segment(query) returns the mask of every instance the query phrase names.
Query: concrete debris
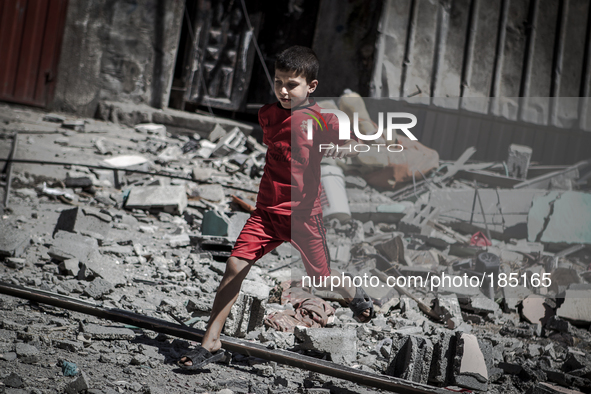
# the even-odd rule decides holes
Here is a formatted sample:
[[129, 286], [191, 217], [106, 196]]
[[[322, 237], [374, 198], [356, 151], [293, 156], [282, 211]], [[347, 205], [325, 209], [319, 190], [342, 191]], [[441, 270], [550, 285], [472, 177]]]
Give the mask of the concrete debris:
[[349, 365], [356, 360], [357, 350], [357, 334], [355, 330], [339, 329], [332, 329], [328, 330], [320, 328], [312, 328], [295, 326], [294, 335], [300, 341], [298, 344], [303, 350], [313, 350], [318, 352], [330, 354], [331, 360], [336, 363], [345, 365]]
[[461, 387], [482, 391], [486, 391], [488, 387], [488, 372], [485, 360], [477, 339], [474, 335], [458, 332], [456, 335], [456, 349], [453, 370], [455, 384]]
[[[407, 172], [408, 183], [403, 185], [385, 156], [374, 162], [389, 167], [371, 174], [359, 170], [359, 162], [372, 161], [370, 156], [339, 163], [333, 176], [341, 185], [336, 200], [345, 198], [350, 213], [338, 211], [331, 221], [331, 211], [324, 207], [326, 250], [331, 259], [331, 269], [368, 279], [360, 285], [372, 299], [376, 316], [366, 325], [354, 320], [341, 294], [317, 289], [312, 293], [327, 298], [316, 303], [282, 299], [285, 290], [300, 289], [311, 299], [313, 295], [297, 286], [305, 273], [299, 252], [287, 242], [252, 265], [222, 332], [275, 349], [318, 357], [369, 372], [382, 373], [441, 388], [530, 393], [589, 392], [591, 373], [590, 357], [591, 292], [588, 179], [583, 166], [540, 166], [531, 163], [532, 149], [511, 144], [508, 164], [466, 161], [475, 151], [470, 148], [456, 163], [440, 162], [440, 171], [421, 176]], [[73, 163], [100, 163], [112, 169], [102, 170], [77, 166], [16, 166], [9, 209], [5, 209], [0, 227], [0, 281], [44, 290], [123, 311], [131, 311], [205, 330], [216, 292], [238, 234], [254, 209], [266, 151], [250, 126], [217, 117], [136, 106], [132, 110], [112, 103], [102, 105], [99, 111], [115, 124], [76, 118], [88, 134], [55, 127], [72, 119], [56, 114], [46, 115], [45, 133], [27, 134], [27, 149], [18, 152], [24, 158], [54, 157]], [[145, 330], [110, 323], [72, 311], [64, 313], [42, 304], [16, 302], [12, 297], [0, 296], [0, 374], [6, 392], [185, 392], [188, 386], [194, 392], [371, 392], [360, 386], [236, 353], [227, 359], [234, 367], [214, 363], [184, 383], [169, 378], [177, 360], [193, 343]], [[45, 114], [35, 114], [35, 121], [9, 120], [6, 130], [33, 127]], [[87, 374], [65, 377], [58, 367], [75, 362]], [[3, 108], [3, 116], [21, 117], [29, 111]], [[477, 231], [487, 235], [491, 242], [470, 243]], [[418, 280], [394, 287], [388, 280]], [[159, 176], [125, 170], [155, 171]]]
[[129, 209], [163, 210], [164, 212], [181, 215], [187, 206], [187, 196], [184, 186], [146, 186], [144, 187], [135, 187], [131, 189], [125, 205]]

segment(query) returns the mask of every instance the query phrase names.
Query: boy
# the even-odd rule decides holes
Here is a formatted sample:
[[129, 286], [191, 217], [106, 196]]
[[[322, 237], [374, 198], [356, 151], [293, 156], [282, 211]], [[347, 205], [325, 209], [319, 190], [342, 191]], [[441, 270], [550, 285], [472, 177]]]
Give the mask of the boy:
[[[274, 92], [279, 102], [263, 106], [259, 112], [259, 121], [264, 133], [264, 142], [268, 147], [264, 171], [257, 199], [256, 209], [246, 223], [227, 262], [225, 273], [216, 294], [207, 328], [200, 347], [182, 357], [177, 365], [186, 369], [197, 369], [209, 363], [223, 358], [220, 337], [223, 326], [232, 306], [238, 297], [241, 285], [253, 263], [285, 241], [289, 241], [300, 251], [307, 274], [312, 278], [327, 278], [330, 284], [330, 275], [340, 275], [333, 269], [331, 273], [319, 198], [320, 184], [320, 161], [323, 155], [318, 151], [319, 143], [338, 143], [338, 120], [331, 114], [322, 114], [328, 126], [327, 130], [315, 128], [313, 140], [308, 140], [306, 126], [311, 113], [320, 114], [320, 107], [308, 97], [317, 87], [318, 60], [311, 49], [293, 45], [278, 56], [275, 66]], [[357, 319], [363, 322], [369, 321], [373, 314], [372, 301], [362, 289], [344, 285], [334, 289], [341, 294], [349, 304]], [[354, 149], [345, 149], [356, 141], [348, 140], [337, 149], [324, 150], [324, 155], [339, 158], [355, 155]], [[292, 125], [300, 125], [297, 130], [292, 130]]]

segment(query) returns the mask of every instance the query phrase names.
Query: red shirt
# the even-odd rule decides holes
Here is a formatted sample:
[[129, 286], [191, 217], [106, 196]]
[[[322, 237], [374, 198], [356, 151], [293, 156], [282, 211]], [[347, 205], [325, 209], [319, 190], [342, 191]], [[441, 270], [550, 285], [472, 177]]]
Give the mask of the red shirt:
[[[317, 215], [322, 213], [320, 202], [320, 163], [323, 155], [319, 148], [319, 144], [341, 144], [345, 142], [338, 139], [339, 126], [337, 116], [328, 113], [321, 114], [326, 122], [326, 127], [319, 116], [321, 109], [313, 100], [310, 105], [292, 110], [282, 108], [279, 102], [263, 106], [259, 111], [259, 122], [263, 130], [263, 141], [267, 146], [266, 161], [257, 199], [257, 207], [275, 214], [290, 215], [294, 212], [306, 215]], [[313, 132], [313, 139], [308, 141], [307, 120], [312, 118]], [[312, 114], [319, 119], [322, 125], [322, 130], [314, 119], [308, 114]]]

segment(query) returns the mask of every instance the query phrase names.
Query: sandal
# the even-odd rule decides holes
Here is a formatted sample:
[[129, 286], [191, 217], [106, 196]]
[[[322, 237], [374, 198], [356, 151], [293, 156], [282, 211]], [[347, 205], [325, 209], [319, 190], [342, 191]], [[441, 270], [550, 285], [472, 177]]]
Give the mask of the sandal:
[[362, 287], [357, 287], [355, 296], [351, 302], [349, 303], [349, 307], [353, 312], [355, 318], [359, 319], [364, 311], [368, 309], [370, 310], [369, 318], [365, 323], [369, 322], [374, 316], [373, 301], [365, 291]]
[[[200, 346], [195, 349], [190, 351], [186, 354], [181, 357], [181, 360], [177, 361], [177, 365], [181, 368], [187, 370], [195, 370], [200, 369], [204, 366], [208, 364], [214, 362], [219, 361], [225, 356], [225, 352], [222, 348], [213, 353]], [[193, 363], [190, 365], [185, 365], [186, 360], [189, 360]], [[185, 362], [181, 362], [182, 359], [185, 359]]]

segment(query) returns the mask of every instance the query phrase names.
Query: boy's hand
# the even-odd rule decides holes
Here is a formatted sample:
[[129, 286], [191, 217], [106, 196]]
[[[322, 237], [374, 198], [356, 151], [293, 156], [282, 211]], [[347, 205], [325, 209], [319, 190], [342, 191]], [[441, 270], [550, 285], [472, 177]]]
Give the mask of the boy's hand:
[[348, 157], [354, 157], [359, 154], [354, 149], [355, 140], [348, 140], [345, 144], [338, 146], [334, 146], [331, 148], [324, 151], [324, 156], [337, 159], [340, 159]]

